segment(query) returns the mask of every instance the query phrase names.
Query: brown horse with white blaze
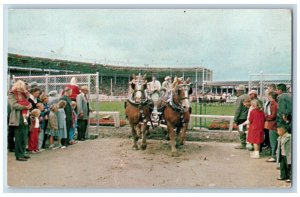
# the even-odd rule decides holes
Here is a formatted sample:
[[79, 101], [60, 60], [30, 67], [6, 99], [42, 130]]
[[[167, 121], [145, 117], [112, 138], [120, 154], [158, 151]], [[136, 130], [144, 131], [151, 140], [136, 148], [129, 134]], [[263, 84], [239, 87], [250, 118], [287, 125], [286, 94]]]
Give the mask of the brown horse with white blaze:
[[183, 79], [179, 79], [176, 77], [172, 85], [173, 89], [171, 93], [170, 100], [164, 110], [163, 114], [164, 118], [167, 123], [167, 127], [170, 139], [170, 142], [172, 150], [172, 156], [178, 156], [175, 139], [176, 138], [176, 134], [174, 130], [175, 127], [179, 132], [180, 130], [179, 137], [179, 141], [180, 145], [183, 145], [185, 141], [187, 128], [188, 128], [188, 125], [190, 118], [191, 109], [189, 100], [189, 96], [192, 92], [190, 80], [189, 77], [185, 82]]
[[126, 102], [125, 113], [128, 119], [130, 125], [132, 129], [133, 143], [133, 149], [138, 151], [138, 147], [137, 143], [140, 136], [142, 137], [142, 141], [141, 148], [143, 150], [145, 150], [147, 146], [146, 139], [147, 128], [148, 129], [147, 123], [150, 117], [151, 112], [150, 108], [148, 104], [148, 100], [146, 94], [147, 82], [146, 77], [146, 73], [143, 77], [139, 75], [138, 76], [132, 75], [132, 79], [130, 83], [129, 83], [131, 90], [131, 94]]

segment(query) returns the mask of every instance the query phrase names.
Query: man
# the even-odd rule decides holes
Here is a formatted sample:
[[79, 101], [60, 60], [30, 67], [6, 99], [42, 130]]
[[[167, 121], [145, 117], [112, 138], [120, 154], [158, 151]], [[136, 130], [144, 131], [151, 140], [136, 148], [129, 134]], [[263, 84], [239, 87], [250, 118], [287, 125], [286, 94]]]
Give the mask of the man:
[[79, 141], [83, 141], [87, 138], [85, 138], [88, 122], [89, 117], [89, 113], [91, 110], [89, 106], [88, 94], [89, 90], [87, 86], [82, 86], [81, 89], [81, 93], [77, 95], [76, 99], [77, 105], [78, 118], [77, 122], [78, 126], [78, 137], [77, 137]]
[[276, 92], [278, 96], [277, 98], [278, 104], [277, 119], [276, 117], [277, 126], [278, 128], [284, 126], [282, 127], [286, 127], [288, 132], [291, 133], [292, 127], [291, 129], [292, 111], [292, 100], [291, 95], [287, 93], [287, 88], [285, 84], [278, 84], [277, 87], [277, 92]]
[[160, 91], [161, 87], [161, 83], [157, 80], [155, 76], [153, 76], [152, 79], [152, 81], [148, 83], [148, 90], [151, 94], [152, 93], [155, 91]]
[[26, 147], [28, 139], [28, 125], [25, 125], [22, 117], [21, 112], [24, 109], [31, 109], [31, 103], [27, 106], [22, 105], [18, 104], [18, 103], [13, 92], [9, 92], [8, 99], [9, 106], [11, 110], [10, 109], [9, 122], [9, 127], [14, 130], [15, 138], [15, 156], [17, 161], [28, 161], [26, 160], [30, 158], [30, 156], [25, 155]]
[[[245, 94], [245, 86], [241, 85], [239, 85], [236, 89], [237, 92], [236, 92], [238, 99], [237, 97], [236, 104], [236, 108], [234, 118], [234, 123], [237, 125], [239, 125], [243, 123], [247, 120], [248, 110], [248, 108], [243, 105], [244, 100], [248, 98], [248, 96], [249, 95]], [[238, 149], [246, 149], [246, 133], [244, 132], [240, 132], [240, 143], [242, 143], [234, 148]]]
[[165, 79], [165, 80], [162, 84], [162, 89], [165, 89], [167, 93], [168, 92], [172, 89], [172, 84], [171, 77], [170, 76], [166, 76]]
[[66, 139], [62, 139], [62, 145], [67, 146], [69, 145], [69, 133], [73, 123], [72, 114], [71, 99], [69, 98], [72, 93], [72, 89], [71, 89], [68, 87], [67, 86], [64, 90], [64, 94], [60, 99], [60, 100], [64, 100], [66, 103], [66, 107], [64, 109], [66, 116], [66, 121], [67, 133], [67, 137]]

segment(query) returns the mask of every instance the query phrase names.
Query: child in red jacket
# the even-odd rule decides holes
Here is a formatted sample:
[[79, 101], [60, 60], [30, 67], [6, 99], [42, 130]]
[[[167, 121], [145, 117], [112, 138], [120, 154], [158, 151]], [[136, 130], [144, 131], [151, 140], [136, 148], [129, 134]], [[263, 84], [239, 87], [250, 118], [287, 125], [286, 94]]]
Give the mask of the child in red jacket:
[[264, 129], [265, 117], [264, 113], [262, 109], [262, 102], [256, 99], [255, 99], [251, 101], [251, 105], [253, 109], [250, 113], [249, 118], [249, 126], [247, 140], [250, 143], [254, 145], [254, 151], [250, 153], [250, 157], [258, 159], [259, 157], [259, 153], [260, 145], [264, 140]]

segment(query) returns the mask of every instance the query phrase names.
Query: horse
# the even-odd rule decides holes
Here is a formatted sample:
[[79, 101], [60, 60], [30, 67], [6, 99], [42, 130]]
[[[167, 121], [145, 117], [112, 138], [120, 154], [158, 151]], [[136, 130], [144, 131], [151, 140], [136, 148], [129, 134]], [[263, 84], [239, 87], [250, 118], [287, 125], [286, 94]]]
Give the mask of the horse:
[[132, 75], [132, 79], [129, 83], [132, 92], [125, 104], [125, 113], [131, 127], [132, 131], [133, 143], [133, 147], [131, 147], [135, 150], [139, 150], [137, 143], [140, 136], [142, 137], [142, 142], [140, 148], [143, 150], [145, 150], [147, 146], [146, 140], [146, 136], [148, 128], [147, 123], [149, 119], [151, 114], [151, 110], [149, 106], [149, 101], [147, 98], [146, 91], [147, 85], [146, 74], [142, 77], [141, 75], [135, 76], [137, 75]]
[[163, 117], [167, 124], [167, 128], [169, 135], [172, 152], [172, 156], [179, 156], [176, 148], [175, 135], [174, 128], [176, 127], [177, 131], [177, 135], [180, 134], [179, 145], [184, 145], [185, 140], [186, 136], [186, 132], [188, 125], [190, 119], [191, 109], [189, 101], [189, 95], [192, 94], [192, 90], [190, 81], [189, 77], [186, 81], [182, 80], [184, 79], [180, 80], [176, 76], [172, 85], [173, 88], [171, 92], [170, 99], [164, 109], [163, 113]]

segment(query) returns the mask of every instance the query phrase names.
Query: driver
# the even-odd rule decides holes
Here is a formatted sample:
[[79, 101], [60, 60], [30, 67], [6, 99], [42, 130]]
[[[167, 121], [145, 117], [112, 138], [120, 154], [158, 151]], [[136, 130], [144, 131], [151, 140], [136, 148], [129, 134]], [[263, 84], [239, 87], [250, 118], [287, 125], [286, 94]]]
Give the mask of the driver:
[[147, 88], [150, 93], [151, 94], [156, 91], [157, 91], [159, 92], [161, 88], [161, 83], [157, 80], [155, 76], [153, 76], [152, 79], [152, 81], [148, 83], [148, 84]]
[[166, 76], [165, 79], [165, 80], [162, 84], [162, 89], [165, 89], [167, 91], [165, 92], [170, 92], [172, 88], [172, 84], [171, 77], [170, 76]]

